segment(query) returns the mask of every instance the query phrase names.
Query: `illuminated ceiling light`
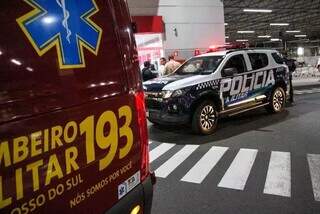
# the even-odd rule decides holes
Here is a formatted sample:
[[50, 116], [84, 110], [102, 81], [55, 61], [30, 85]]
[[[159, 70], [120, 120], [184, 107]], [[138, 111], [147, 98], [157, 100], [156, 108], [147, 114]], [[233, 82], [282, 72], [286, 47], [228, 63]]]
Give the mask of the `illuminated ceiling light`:
[[229, 36], [225, 36], [225, 39], [229, 39]]
[[248, 40], [246, 39], [239, 39], [235, 41], [239, 42], [248, 42]]
[[270, 23], [270, 26], [289, 26], [289, 23]]
[[271, 36], [269, 35], [260, 35], [262, 36], [258, 36], [258, 38], [271, 38]]
[[29, 67], [28, 67], [25, 69], [31, 72], [33, 72], [35, 70]]
[[295, 35], [296, 38], [303, 38], [307, 37], [307, 35]]
[[243, 12], [247, 12], [262, 13], [271, 13], [272, 11], [273, 10], [265, 9], [243, 9]]
[[242, 34], [248, 34], [255, 33], [255, 31], [237, 31], [237, 33]]
[[297, 53], [299, 56], [303, 56], [304, 54], [304, 48], [303, 47], [299, 47], [298, 46]]
[[302, 31], [298, 30], [290, 30], [286, 31], [286, 33], [300, 33]]
[[269, 40], [274, 42], [278, 41], [282, 41], [278, 38], [273, 38]]
[[11, 59], [11, 62], [19, 66], [23, 64], [19, 61], [15, 59]]
[[4, 54], [2, 53], [4, 52], [0, 51], [0, 56]]
[[229, 25], [227, 24], [229, 23], [224, 23], [225, 26]]

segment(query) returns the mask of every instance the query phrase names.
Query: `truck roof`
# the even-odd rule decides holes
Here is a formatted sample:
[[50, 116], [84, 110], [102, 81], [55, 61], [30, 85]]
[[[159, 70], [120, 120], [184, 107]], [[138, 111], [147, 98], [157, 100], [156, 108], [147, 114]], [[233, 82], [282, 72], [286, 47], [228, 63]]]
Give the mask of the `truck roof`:
[[253, 53], [260, 52], [258, 53], [263, 53], [278, 52], [277, 50], [269, 49], [233, 49], [229, 50], [226, 50], [213, 52], [202, 54], [195, 57], [199, 57], [214, 56], [224, 56], [230, 53], [239, 52], [243, 51], [241, 52]]

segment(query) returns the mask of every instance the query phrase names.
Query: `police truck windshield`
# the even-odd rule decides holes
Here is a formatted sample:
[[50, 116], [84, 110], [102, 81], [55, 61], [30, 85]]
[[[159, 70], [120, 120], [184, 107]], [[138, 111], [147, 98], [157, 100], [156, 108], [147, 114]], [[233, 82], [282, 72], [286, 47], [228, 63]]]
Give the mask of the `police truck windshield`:
[[176, 74], [181, 75], [200, 74], [210, 74], [214, 72], [216, 70], [223, 58], [223, 56], [209, 56], [205, 57], [199, 57], [193, 58], [189, 60], [180, 67], [175, 73]]

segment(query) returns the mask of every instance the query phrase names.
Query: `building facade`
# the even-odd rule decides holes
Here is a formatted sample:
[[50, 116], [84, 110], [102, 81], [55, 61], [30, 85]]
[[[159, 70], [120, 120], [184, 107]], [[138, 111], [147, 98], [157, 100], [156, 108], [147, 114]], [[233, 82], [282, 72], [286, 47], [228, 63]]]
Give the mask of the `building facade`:
[[164, 31], [162, 35], [163, 47], [165, 56], [176, 53], [180, 59], [181, 58], [186, 59], [194, 55], [196, 50], [200, 50], [200, 52], [205, 52], [211, 45], [223, 45], [225, 41], [224, 10], [222, 0], [142, 0], [138, 1], [134, 0], [128, 0], [130, 11], [132, 16], [162, 16], [164, 27]]

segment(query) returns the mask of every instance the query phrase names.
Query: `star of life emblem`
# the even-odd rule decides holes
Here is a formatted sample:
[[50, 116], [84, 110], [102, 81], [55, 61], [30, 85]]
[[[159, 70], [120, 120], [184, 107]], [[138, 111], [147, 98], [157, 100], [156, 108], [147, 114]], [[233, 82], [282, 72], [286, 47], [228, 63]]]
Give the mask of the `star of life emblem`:
[[90, 18], [100, 10], [94, 0], [23, 0], [35, 9], [17, 19], [19, 25], [40, 57], [46, 53], [46, 52], [55, 47], [57, 51], [57, 55], [60, 69], [81, 68], [85, 67], [84, 49], [88, 50], [92, 53], [96, 55], [98, 54], [102, 33], [102, 29], [90, 19]]

